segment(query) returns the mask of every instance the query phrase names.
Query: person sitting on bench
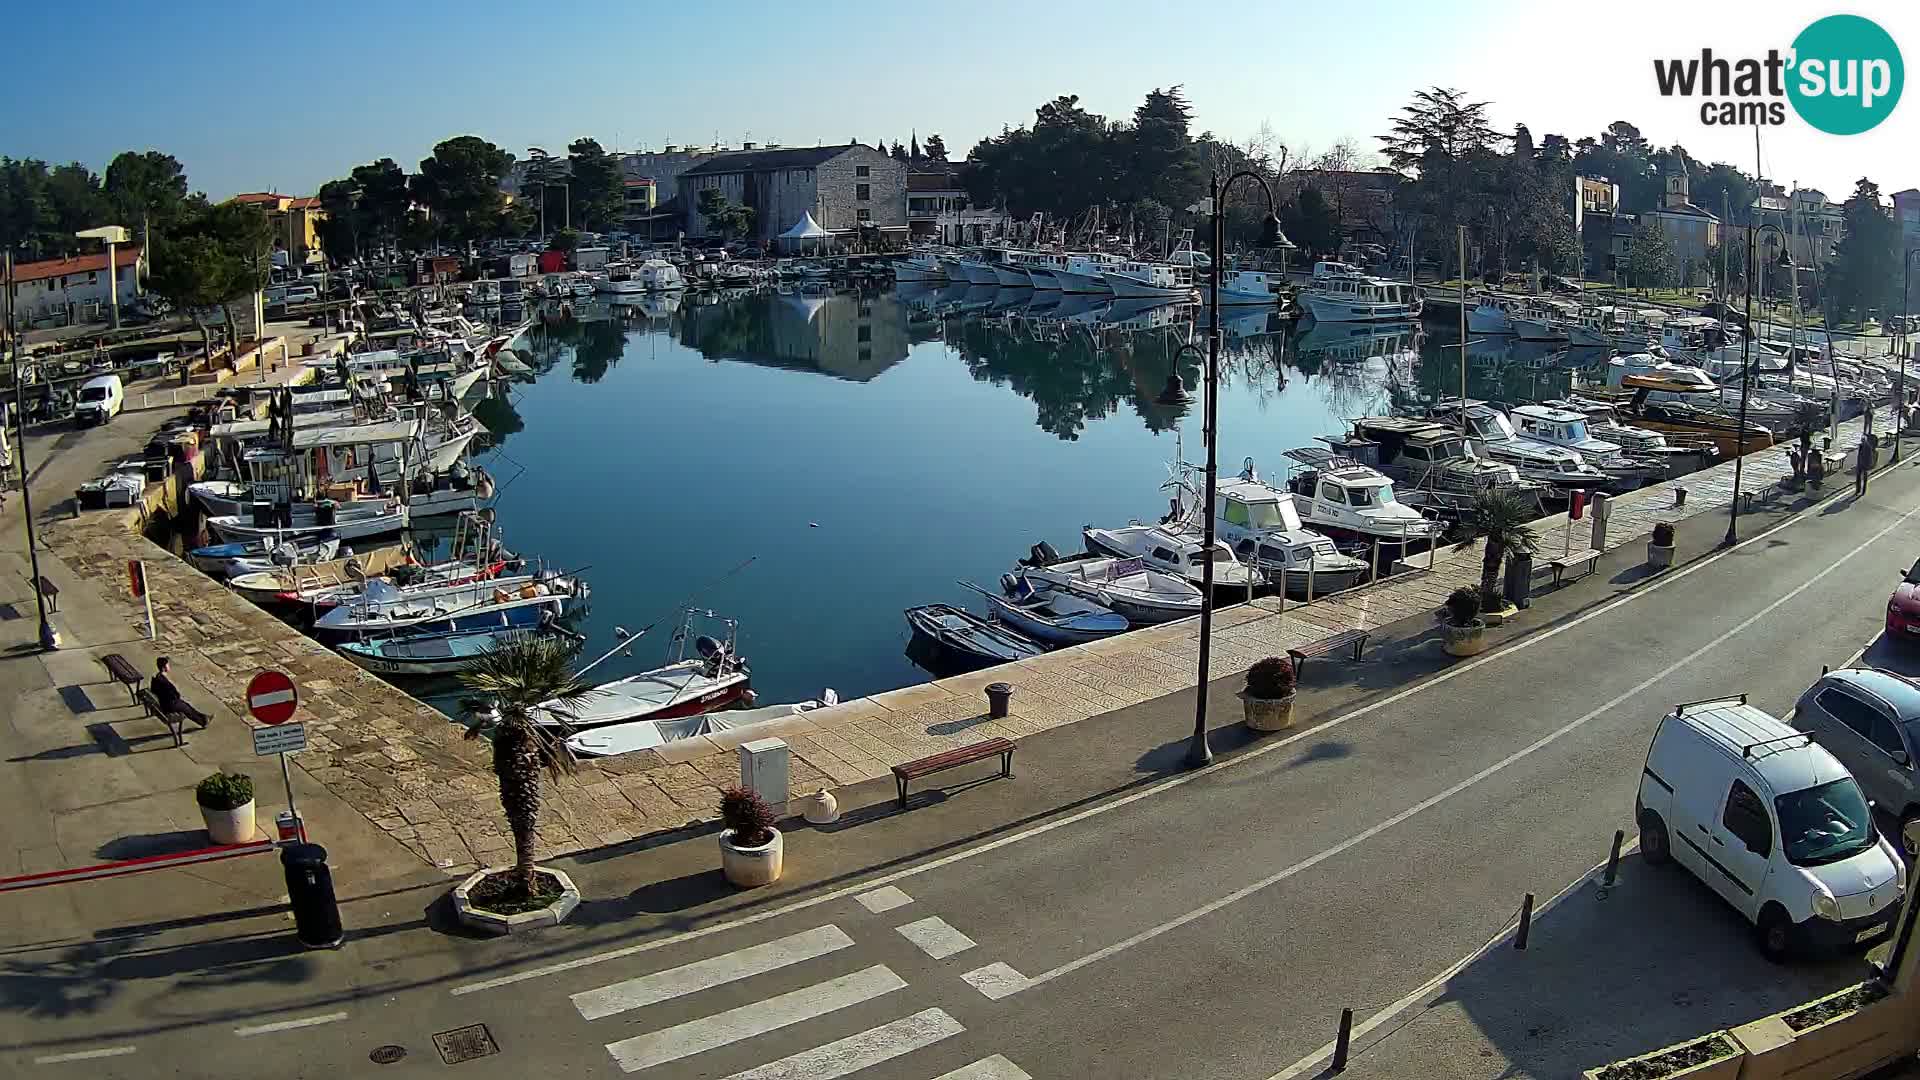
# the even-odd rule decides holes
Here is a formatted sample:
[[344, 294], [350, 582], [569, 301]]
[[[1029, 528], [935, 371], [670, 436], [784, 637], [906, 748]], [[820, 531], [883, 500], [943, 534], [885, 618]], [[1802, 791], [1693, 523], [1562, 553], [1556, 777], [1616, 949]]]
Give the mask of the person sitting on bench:
[[163, 656], [158, 659], [155, 674], [150, 683], [151, 690], [162, 709], [184, 715], [195, 722], [201, 729], [207, 727], [211, 717], [184, 700], [169, 676], [170, 658]]

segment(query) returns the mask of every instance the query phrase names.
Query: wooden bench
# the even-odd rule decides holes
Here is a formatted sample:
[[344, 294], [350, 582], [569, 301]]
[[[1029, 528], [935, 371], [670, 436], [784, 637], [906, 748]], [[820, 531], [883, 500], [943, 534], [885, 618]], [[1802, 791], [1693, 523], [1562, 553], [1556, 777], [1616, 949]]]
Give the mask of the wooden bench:
[[1306, 660], [1311, 657], [1327, 656], [1351, 645], [1353, 661], [1358, 662], [1361, 658], [1364, 647], [1370, 638], [1370, 631], [1355, 629], [1334, 634], [1328, 637], [1286, 650], [1292, 661], [1297, 679], [1303, 672]]
[[893, 766], [892, 771], [897, 782], [899, 807], [906, 808], [909, 781], [997, 755], [1001, 758], [1001, 777], [1011, 778], [1011, 759], [1016, 745], [1005, 738], [995, 737], [969, 745]]
[[143, 692], [142, 687], [144, 678], [125, 657], [117, 653], [104, 654], [100, 659], [112, 680], [126, 686], [130, 695], [130, 701], [138, 702], [138, 695]]
[[136, 693], [136, 700], [143, 708], [148, 716], [159, 719], [172, 735], [175, 748], [183, 747], [185, 743], [185, 728], [186, 716], [181, 713], [168, 711], [162, 707], [150, 689], [143, 688]]
[[1565, 571], [1585, 563], [1585, 574], [1589, 574], [1597, 570], [1597, 561], [1602, 553], [1594, 549], [1582, 549], [1547, 561], [1547, 565], [1553, 572], [1556, 587], [1561, 584]]
[[58, 612], [58, 604], [59, 590], [57, 586], [43, 575], [38, 577], [39, 591], [45, 596], [48, 609], [54, 612]]

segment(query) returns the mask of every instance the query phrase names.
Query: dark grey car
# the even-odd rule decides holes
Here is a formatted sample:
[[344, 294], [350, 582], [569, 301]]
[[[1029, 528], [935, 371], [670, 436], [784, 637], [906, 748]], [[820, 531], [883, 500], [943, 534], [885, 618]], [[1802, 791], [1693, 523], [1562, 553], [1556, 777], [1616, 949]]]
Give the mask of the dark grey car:
[[1920, 774], [1915, 771], [1916, 752], [1920, 752], [1920, 683], [1898, 674], [1871, 668], [1846, 668], [1826, 674], [1801, 696], [1791, 723], [1798, 729], [1807, 732], [1850, 771], [1860, 786], [1881, 811], [1900, 820], [1902, 841], [1910, 855], [1920, 854], [1906, 837], [1907, 827], [1920, 821]]

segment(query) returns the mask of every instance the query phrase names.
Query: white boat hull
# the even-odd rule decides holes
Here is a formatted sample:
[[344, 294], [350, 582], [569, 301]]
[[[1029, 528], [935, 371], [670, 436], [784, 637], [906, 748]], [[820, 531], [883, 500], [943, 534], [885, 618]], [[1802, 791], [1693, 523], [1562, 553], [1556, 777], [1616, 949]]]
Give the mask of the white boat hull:
[[390, 512], [357, 517], [339, 517], [333, 525], [319, 525], [309, 516], [296, 516], [292, 527], [257, 526], [236, 516], [216, 517], [208, 520], [207, 525], [223, 542], [244, 542], [288, 539], [324, 533], [328, 533], [347, 541], [383, 536], [401, 531], [406, 526], [407, 512], [397, 508]]
[[459, 460], [469, 445], [480, 431], [477, 424], [472, 429], [452, 436], [445, 441], [431, 446], [428, 452], [429, 465], [433, 472], [442, 472], [448, 470]]
[[996, 265], [991, 268], [997, 284], [1003, 287], [1012, 288], [1025, 288], [1032, 287], [1033, 283], [1027, 272], [1023, 269], [1001, 265]]
[[985, 264], [969, 260], [956, 264], [968, 283], [976, 285], [998, 285], [998, 278], [993, 268]]
[[647, 291], [646, 285], [637, 279], [630, 279], [621, 281], [600, 281], [595, 283], [593, 287], [596, 292], [612, 295], [641, 295]]
[[1515, 334], [1514, 325], [1505, 311], [1476, 308], [1469, 310], [1467, 317], [1467, 326], [1470, 334], [1503, 336]]
[[1057, 269], [1053, 273], [1062, 291], [1071, 294], [1100, 295], [1112, 292], [1103, 275], [1080, 273]]
[[947, 281], [947, 276], [944, 270], [915, 265], [909, 262], [902, 262], [895, 265], [894, 271], [896, 282], [920, 282], [935, 283]]
[[1193, 291], [1192, 286], [1165, 286], [1146, 283], [1125, 275], [1110, 273], [1103, 276], [1113, 295], [1122, 299], [1152, 298], [1168, 299], [1190, 297]]
[[1544, 342], [1565, 342], [1569, 336], [1559, 328], [1539, 319], [1517, 318], [1512, 320], [1515, 335], [1521, 341]]
[[1417, 317], [1417, 310], [1408, 304], [1374, 303], [1343, 298], [1324, 296], [1308, 291], [1302, 299], [1317, 322], [1376, 322], [1411, 321]]
[[1026, 272], [1031, 280], [1032, 287], [1037, 290], [1048, 291], [1061, 291], [1061, 284], [1056, 276], [1056, 271], [1041, 269], [1028, 268]]

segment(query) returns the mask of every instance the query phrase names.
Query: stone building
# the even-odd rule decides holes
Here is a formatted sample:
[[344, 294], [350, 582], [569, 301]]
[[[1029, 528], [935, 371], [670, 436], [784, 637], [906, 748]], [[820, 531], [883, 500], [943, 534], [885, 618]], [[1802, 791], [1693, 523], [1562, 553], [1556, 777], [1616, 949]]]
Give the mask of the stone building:
[[751, 239], [770, 241], [809, 215], [843, 243], [871, 247], [904, 245], [908, 228], [906, 185], [908, 165], [868, 146], [852, 143], [843, 145], [744, 151], [715, 156], [680, 172], [676, 178], [676, 193], [686, 237], [701, 238], [716, 235], [697, 208], [702, 190], [718, 189], [729, 202], [754, 208], [755, 218]]
[[1705, 268], [1707, 251], [1719, 244], [1722, 224], [1718, 216], [1690, 202], [1689, 179], [1684, 167], [1677, 167], [1665, 177], [1665, 189], [1660, 206], [1642, 213], [1638, 217], [1665, 232], [1674, 251], [1674, 269], [1681, 284], [1692, 284], [1695, 271]]

